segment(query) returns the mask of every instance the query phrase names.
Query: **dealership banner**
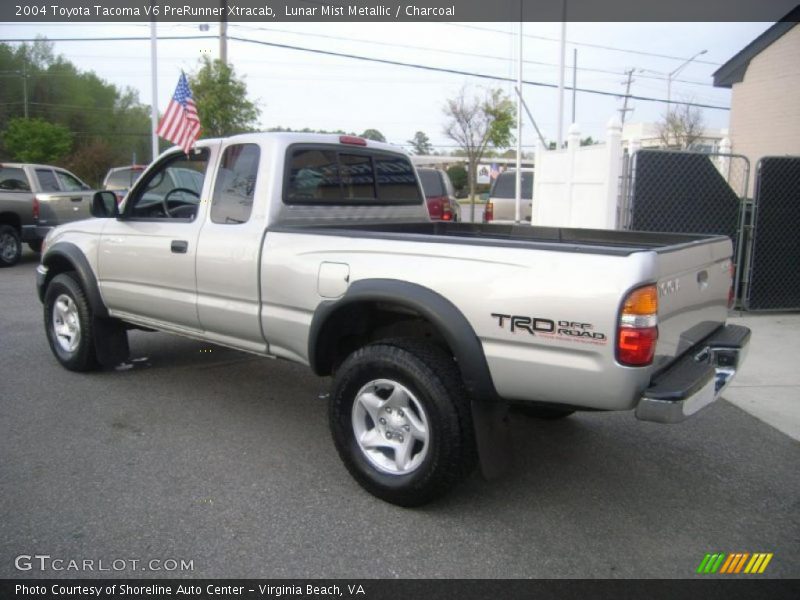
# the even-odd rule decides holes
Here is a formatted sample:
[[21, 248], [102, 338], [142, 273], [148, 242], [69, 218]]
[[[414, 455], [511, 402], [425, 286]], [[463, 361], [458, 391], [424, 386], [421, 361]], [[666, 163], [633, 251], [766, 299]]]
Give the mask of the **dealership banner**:
[[788, 13], [796, 4], [797, 0], [704, 0], [700, 3], [693, 0], [566, 0], [562, 1], [526, 0], [419, 0], [415, 2], [390, 0], [67, 0], [4, 0], [0, 4], [0, 22], [129, 22], [154, 20], [169, 22], [258, 21], [277, 22], [328, 21], [332, 22], [387, 21], [459, 21], [463, 22], [488, 21], [502, 22], [583, 21], [605, 22], [620, 21], [706, 21], [776, 21]]

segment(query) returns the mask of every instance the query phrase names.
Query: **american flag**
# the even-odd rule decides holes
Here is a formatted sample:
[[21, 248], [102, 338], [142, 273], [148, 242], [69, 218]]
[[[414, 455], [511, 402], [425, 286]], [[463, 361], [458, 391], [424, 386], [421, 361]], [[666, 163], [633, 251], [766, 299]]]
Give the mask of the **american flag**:
[[184, 73], [182, 72], [179, 79], [177, 87], [165, 113], [162, 117], [156, 131], [157, 135], [166, 139], [182, 147], [187, 154], [194, 143], [200, 135], [201, 125], [194, 100]]

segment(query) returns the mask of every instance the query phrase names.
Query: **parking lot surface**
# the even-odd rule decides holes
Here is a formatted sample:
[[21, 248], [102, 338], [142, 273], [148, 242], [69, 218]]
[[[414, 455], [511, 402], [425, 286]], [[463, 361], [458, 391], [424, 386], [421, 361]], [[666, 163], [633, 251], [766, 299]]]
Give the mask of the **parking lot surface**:
[[[476, 474], [443, 500], [419, 509], [401, 509], [372, 498], [351, 479], [337, 457], [328, 433], [326, 403], [318, 397], [329, 385], [302, 366], [257, 357], [164, 334], [132, 332], [132, 369], [79, 375], [62, 369], [51, 355], [43, 333], [41, 307], [34, 290], [36, 256], [27, 252], [18, 266], [0, 271], [0, 556], [0, 577], [174, 576], [209, 577], [389, 577], [691, 577], [707, 552], [774, 552], [765, 576], [800, 578], [800, 442], [726, 401], [719, 401], [689, 421], [672, 426], [638, 422], [632, 414], [583, 413], [555, 423], [516, 416], [511, 420], [517, 463], [506, 477], [488, 483]], [[17, 570], [14, 557], [39, 553], [68, 560], [192, 560], [191, 572], [124, 570], [117, 573]], [[742, 403], [759, 401], [755, 375], [747, 391]]]

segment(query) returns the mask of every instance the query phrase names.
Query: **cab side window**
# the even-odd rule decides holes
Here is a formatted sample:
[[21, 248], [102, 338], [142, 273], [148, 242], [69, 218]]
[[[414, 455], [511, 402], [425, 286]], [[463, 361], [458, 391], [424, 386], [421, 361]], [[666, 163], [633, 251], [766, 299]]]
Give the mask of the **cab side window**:
[[226, 147], [222, 157], [213, 193], [210, 216], [212, 222], [220, 224], [237, 224], [246, 223], [251, 215], [260, 154], [259, 146], [255, 144], [239, 144]]
[[52, 169], [36, 169], [36, 174], [42, 191], [47, 192], [59, 192], [61, 190]]
[[180, 153], [169, 156], [150, 172], [132, 194], [127, 197], [125, 213], [128, 218], [191, 221], [196, 217], [198, 209], [209, 158], [209, 151], [203, 148], [193, 150], [189, 155]]

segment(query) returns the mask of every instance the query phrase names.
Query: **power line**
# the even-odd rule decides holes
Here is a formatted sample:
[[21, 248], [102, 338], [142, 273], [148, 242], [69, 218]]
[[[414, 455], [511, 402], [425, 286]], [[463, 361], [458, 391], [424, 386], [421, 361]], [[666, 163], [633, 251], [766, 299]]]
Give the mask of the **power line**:
[[[273, 42], [269, 42], [229, 35], [228, 39], [246, 43], [329, 56], [424, 70], [497, 81], [514, 82], [514, 78], [478, 73], [473, 73], [461, 70], [364, 56], [359, 55], [298, 46]], [[720, 110], [730, 110], [730, 107], [673, 100], [669, 102], [662, 98], [630, 95], [629, 98], [642, 101], [664, 103]], [[120, 41], [150, 41], [149, 37], [128, 36], [130, 37], [56, 38], [47, 38], [53, 42]], [[573, 88], [578, 92], [617, 98], [621, 97], [620, 93], [584, 88]], [[215, 40], [216, 36], [158, 36], [164, 40], [210, 39]], [[523, 84], [536, 87], [557, 88], [557, 84], [528, 80], [523, 80]], [[36, 40], [28, 38], [18, 38], [12, 39], [0, 40], [0, 42], [31, 42]], [[571, 86], [564, 89], [573, 90]]]
[[[675, 56], [636, 50], [583, 42], [567, 41], [567, 43], [577, 46], [581, 46], [594, 48], [639, 55], [675, 60], [685, 60], [686, 57]], [[509, 35], [513, 33], [486, 27], [455, 23], [445, 23], [446, 25]], [[560, 39], [530, 34], [524, 34], [524, 37], [554, 42], [560, 42]], [[721, 63], [703, 60], [696, 60], [692, 62], [716, 66], [720, 66]]]
[[[280, 33], [307, 37], [327, 39], [352, 43], [360, 43], [388, 47], [417, 50], [453, 55], [487, 59], [508, 62], [508, 58], [500, 56], [437, 48], [354, 38], [347, 38], [325, 34], [306, 32], [298, 32], [285, 29], [243, 25], [237, 23], [232, 25], [241, 28], [252, 30]], [[600, 73], [618, 76], [627, 74], [622, 72], [590, 67], [576, 67], [579, 71]], [[677, 79], [671, 81], [714, 88], [713, 84], [694, 80]], [[522, 63], [534, 65], [552, 67], [559, 67], [559, 64], [525, 59]], [[640, 77], [657, 80], [666, 81], [667, 77], [661, 76], [640, 74]]]

